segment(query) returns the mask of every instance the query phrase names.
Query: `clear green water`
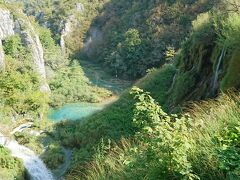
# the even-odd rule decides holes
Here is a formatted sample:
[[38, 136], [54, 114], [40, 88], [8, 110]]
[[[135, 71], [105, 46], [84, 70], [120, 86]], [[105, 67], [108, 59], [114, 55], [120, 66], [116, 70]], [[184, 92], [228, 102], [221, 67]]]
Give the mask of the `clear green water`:
[[94, 113], [103, 109], [103, 107], [99, 105], [93, 104], [82, 103], [79, 103], [75, 104], [68, 104], [63, 106], [63, 107], [56, 109], [54, 109], [50, 110], [48, 117], [51, 120], [55, 121], [72, 120], [80, 120], [85, 117], [92, 115]]

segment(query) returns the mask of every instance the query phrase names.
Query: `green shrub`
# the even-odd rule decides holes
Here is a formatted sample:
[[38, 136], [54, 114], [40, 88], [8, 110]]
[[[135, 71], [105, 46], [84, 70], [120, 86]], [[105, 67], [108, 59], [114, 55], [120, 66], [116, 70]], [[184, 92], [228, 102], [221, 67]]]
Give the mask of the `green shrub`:
[[240, 44], [240, 15], [236, 13], [237, 14], [230, 14], [229, 17], [228, 17], [224, 19], [220, 22], [220, 25], [216, 25], [220, 27], [219, 32], [219, 37], [218, 42], [221, 46], [227, 48], [225, 49], [233, 50], [236, 48], [238, 48]]
[[55, 169], [59, 167], [60, 165], [64, 163], [65, 159], [64, 153], [63, 152], [62, 147], [56, 144], [52, 144], [48, 146], [46, 150], [41, 156], [41, 157], [46, 165], [51, 169]]
[[[78, 163], [73, 166], [67, 177], [72, 178], [80, 179], [79, 172], [84, 173], [84, 178], [89, 180], [98, 179], [140, 179], [177, 179], [219, 179], [223, 180], [227, 178], [235, 180], [239, 178], [239, 120], [240, 116], [239, 107], [239, 95], [234, 95], [230, 96], [224, 95], [215, 100], [211, 100], [197, 104], [193, 104], [191, 109], [188, 109], [190, 115], [186, 114], [178, 115], [170, 114], [166, 114], [150, 95], [135, 87], [131, 92], [135, 95], [136, 101], [134, 111], [134, 118], [133, 122], [136, 134], [127, 139], [115, 140], [103, 140], [99, 141], [93, 156], [87, 165]], [[76, 161], [81, 162], [85, 156], [89, 157], [89, 153], [82, 153], [85, 148], [81, 148], [78, 152], [81, 151], [83, 156], [79, 158], [78, 153], [75, 154]]]
[[186, 116], [180, 117], [176, 115], [169, 115], [164, 112], [161, 108], [148, 93], [144, 93], [143, 90], [136, 88], [132, 88], [132, 93], [135, 97], [136, 101], [134, 112], [134, 118], [133, 123], [140, 129], [137, 133], [136, 138], [145, 144], [145, 149], [137, 149], [140, 151], [138, 153], [144, 157], [139, 156], [146, 162], [141, 162], [150, 167], [153, 161], [159, 162], [157, 166], [161, 168], [158, 176], [161, 177], [162, 176], [166, 178], [170, 175], [171, 176], [177, 176], [188, 179], [198, 179], [197, 175], [193, 175], [192, 166], [188, 158], [188, 153], [192, 145], [192, 139], [189, 138], [189, 130], [191, 127], [192, 119]]
[[25, 171], [23, 164], [23, 162], [16, 158], [12, 157], [12, 156], [9, 150], [5, 149], [1, 144], [0, 146], [0, 179], [17, 179], [22, 180], [24, 179]]
[[94, 103], [99, 102], [105, 98], [111, 96], [110, 92], [102, 88], [97, 87], [91, 84], [87, 77], [85, 76], [83, 71], [80, 66], [77, 62], [74, 63], [68, 67], [63, 68], [58, 70], [57, 74], [55, 76], [50, 82], [50, 86], [52, 93], [52, 95], [50, 105], [53, 106], [60, 106], [64, 104], [64, 103], [85, 102], [90, 102]]
[[25, 115], [29, 113], [36, 116], [37, 115], [45, 110], [47, 102], [47, 95], [39, 91], [39, 82], [37, 76], [33, 73], [30, 72], [22, 73], [13, 70], [0, 74], [0, 75], [0, 85], [1, 91], [0, 95], [1, 99], [1, 103], [5, 105], [7, 107], [5, 108], [10, 107], [12, 112], [12, 113], [16, 113], [20, 115]]
[[56, 71], [62, 68], [67, 66], [69, 62], [68, 63], [69, 59], [64, 54], [61, 49], [60, 46], [57, 45], [52, 37], [52, 34], [50, 30], [42, 27], [38, 27], [39, 34], [40, 40], [43, 46], [44, 50], [44, 56], [45, 64], [53, 70]]
[[220, 145], [220, 147], [218, 151], [219, 163], [219, 168], [224, 171], [227, 175], [229, 179], [232, 179], [240, 177], [240, 125], [233, 125], [225, 128], [224, 129], [217, 137], [217, 139]]
[[19, 35], [16, 35], [9, 37], [3, 41], [3, 45], [4, 53], [7, 55], [9, 55], [13, 57], [17, 58], [22, 55], [26, 53], [25, 51], [26, 51], [22, 43], [21, 39]]

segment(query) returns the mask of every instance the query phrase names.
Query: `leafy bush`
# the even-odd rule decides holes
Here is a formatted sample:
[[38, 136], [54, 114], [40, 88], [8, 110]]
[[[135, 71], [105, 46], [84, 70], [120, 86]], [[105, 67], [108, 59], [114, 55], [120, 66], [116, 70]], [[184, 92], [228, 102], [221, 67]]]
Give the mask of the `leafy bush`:
[[240, 15], [238, 14], [230, 14], [228, 18], [223, 19], [220, 24], [221, 25], [217, 25], [221, 28], [219, 31], [219, 37], [218, 41], [221, 46], [226, 48], [230, 50], [234, 50], [237, 46], [238, 48], [240, 44], [240, 36], [239, 31], [240, 33]]
[[161, 108], [148, 93], [144, 93], [143, 90], [136, 88], [132, 88], [132, 93], [135, 97], [136, 101], [134, 112], [134, 124], [140, 129], [137, 133], [136, 138], [145, 144], [145, 149], [139, 149], [138, 153], [146, 157], [142, 157], [146, 166], [151, 166], [153, 160], [154, 161], [158, 162], [158, 167], [162, 167], [159, 173], [159, 176], [167, 177], [168, 175], [173, 176], [177, 176], [181, 175], [182, 178], [191, 179], [197, 179], [198, 177], [192, 173], [192, 167], [190, 162], [188, 159], [188, 153], [192, 145], [192, 139], [189, 139], [189, 130], [191, 127], [192, 119], [186, 116], [180, 117], [176, 115], [169, 115], [164, 112]]
[[0, 179], [16, 179], [23, 180], [25, 175], [25, 170], [23, 164], [23, 162], [16, 158], [12, 157], [10, 151], [6, 149], [1, 145], [0, 146]]
[[58, 71], [56, 75], [50, 82], [50, 86], [52, 93], [52, 98], [50, 104], [52, 106], [60, 106], [64, 104], [64, 103], [85, 102], [99, 102], [105, 98], [111, 96], [111, 93], [105, 89], [96, 87], [90, 83], [87, 77], [85, 76], [83, 71], [77, 62], [75, 60], [69, 67], [63, 68]]
[[62, 68], [67, 66], [68, 64], [69, 59], [64, 55], [60, 47], [61, 46], [56, 45], [56, 44], [53, 38], [52, 39], [52, 34], [50, 30], [43, 27], [38, 27], [39, 35], [40, 39], [44, 49], [44, 56], [45, 64], [53, 70], [56, 71]]
[[[19, 66], [13, 65], [12, 67], [10, 63], [7, 66], [7, 71], [1, 74], [0, 75], [0, 86], [1, 92], [0, 94], [1, 100], [0, 102], [5, 105], [5, 108], [9, 107], [12, 111], [10, 112], [5, 111], [5, 113], [12, 113], [16, 115], [16, 114], [21, 116], [30, 115], [30, 114], [35, 116], [44, 111], [46, 107], [48, 96], [40, 91], [39, 88], [40, 85], [38, 76], [35, 73], [28, 70], [23, 69], [23, 72], [18, 71]], [[16, 69], [13, 67], [16, 66]]]
[[224, 171], [227, 175], [229, 179], [232, 179], [240, 177], [240, 125], [235, 125], [237, 126], [229, 126], [225, 128], [224, 129], [221, 133], [221, 134], [217, 136], [217, 139], [220, 145], [220, 147], [218, 151], [219, 163], [219, 168]]
[[61, 146], [54, 144], [50, 144], [52, 145], [49, 145], [45, 152], [41, 156], [41, 157], [46, 165], [51, 169], [55, 169], [59, 167], [60, 165], [64, 163], [65, 159], [65, 157]]
[[[192, 108], [188, 110], [190, 115], [186, 114], [178, 115], [170, 114], [166, 114], [150, 95], [135, 87], [132, 91], [136, 99], [133, 124], [136, 129], [136, 134], [127, 139], [123, 139], [115, 141], [109, 140], [103, 140], [98, 144], [93, 158], [87, 165], [83, 164], [78, 166], [74, 166], [72, 170], [67, 177], [78, 179], [79, 171], [84, 172], [84, 178], [89, 179], [171, 179], [224, 179], [228, 178], [239, 179], [239, 120], [240, 116], [239, 107], [239, 96], [230, 96], [224, 95], [215, 100], [208, 101], [197, 104], [193, 104]], [[81, 161], [80, 157], [77, 161]]]
[[15, 58], [19, 58], [19, 56], [22, 56], [26, 54], [26, 50], [23, 45], [21, 39], [19, 35], [16, 35], [9, 37], [3, 41], [3, 45], [4, 53], [7, 55], [9, 55]]

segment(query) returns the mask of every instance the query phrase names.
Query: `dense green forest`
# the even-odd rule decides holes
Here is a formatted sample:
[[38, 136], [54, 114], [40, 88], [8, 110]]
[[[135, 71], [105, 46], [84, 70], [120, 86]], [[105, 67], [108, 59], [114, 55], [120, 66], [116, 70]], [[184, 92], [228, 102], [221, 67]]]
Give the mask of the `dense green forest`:
[[[63, 178], [71, 180], [78, 179], [164, 179], [207, 179], [240, 180], [240, 9], [240, 2], [236, 0], [56, 0], [9, 0], [0, 2], [0, 139], [0, 156], [0, 179], [18, 179], [35, 178], [25, 159], [17, 156], [11, 148], [11, 141], [30, 149], [41, 159], [55, 179]], [[91, 104], [101, 106], [101, 110], [76, 121], [69, 119], [59, 122], [52, 121], [48, 116], [50, 111], [73, 103], [87, 106]]]

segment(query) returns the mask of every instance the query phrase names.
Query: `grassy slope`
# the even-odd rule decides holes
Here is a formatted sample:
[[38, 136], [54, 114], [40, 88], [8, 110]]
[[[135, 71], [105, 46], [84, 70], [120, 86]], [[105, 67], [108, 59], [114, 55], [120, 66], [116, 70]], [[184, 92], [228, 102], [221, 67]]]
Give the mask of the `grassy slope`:
[[[70, 179], [82, 173], [87, 172], [86, 178], [94, 179], [107, 179], [115, 176], [126, 179], [131, 179], [142, 173], [143, 176], [154, 177], [159, 174], [158, 163], [155, 161], [147, 163], [151, 164], [148, 168], [142, 166], [131, 168], [125, 167], [122, 162], [118, 161], [121, 157], [117, 157], [115, 150], [111, 151], [109, 157], [104, 154], [99, 153], [98, 147], [105, 147], [100, 139], [109, 139], [117, 143], [123, 137], [132, 139], [136, 129], [132, 125], [134, 102], [126, 90], [121, 97], [119, 101], [110, 106], [102, 112], [98, 113], [82, 122], [68, 122], [58, 125], [58, 137], [63, 140], [65, 145], [74, 147], [74, 159], [72, 168], [68, 175]], [[198, 96], [202, 90], [201, 82], [208, 84], [206, 92], [211, 90], [211, 78], [214, 73], [214, 65], [211, 61], [212, 48], [218, 45], [213, 40], [208, 47], [208, 41], [216, 35], [214, 29], [210, 23], [202, 22], [201, 26], [203, 28], [193, 33], [193, 37], [190, 38], [193, 42], [186, 41], [184, 48], [180, 55], [180, 71], [177, 75], [175, 86], [172, 86], [172, 81], [176, 71], [174, 66], [168, 65], [147, 75], [147, 76], [135, 84], [144, 90], [151, 92], [151, 95], [162, 105], [164, 110], [168, 110], [169, 105], [176, 104], [171, 102], [173, 95], [181, 101], [196, 99], [192, 97], [200, 98], [201, 100], [202, 96]], [[194, 173], [203, 178], [212, 179], [225, 179], [226, 172], [219, 169], [219, 158], [215, 155], [220, 146], [213, 140], [217, 134], [227, 125], [232, 124], [236, 125], [239, 119], [239, 97], [231, 98], [224, 96], [217, 100], [209, 101], [195, 107], [191, 112], [196, 122], [204, 126], [196, 128], [189, 138], [196, 142], [189, 156]], [[116, 147], [125, 158], [122, 159], [127, 161], [128, 149]], [[207, 36], [201, 41], [194, 41], [196, 37], [201, 37], [204, 32]], [[202, 55], [201, 47], [210, 51], [203, 56]], [[238, 74], [237, 69], [236, 71], [231, 71], [231, 78]], [[198, 63], [199, 64], [198, 71], [192, 71]], [[129, 158], [134, 158], [134, 155], [129, 154]], [[121, 176], [122, 173], [126, 173], [126, 177]], [[87, 167], [85, 162], [91, 162]], [[98, 156], [104, 157], [99, 161]], [[193, 77], [199, 81], [192, 81]], [[192, 92], [196, 93], [195, 96], [191, 95]], [[126, 146], [131, 146], [127, 141]], [[236, 58], [232, 62], [237, 63]], [[123, 170], [121, 173], [116, 169]], [[233, 68], [230, 64], [228, 68]], [[125, 144], [120, 144], [120, 146], [125, 146]], [[187, 48], [190, 46], [192, 51]], [[108, 172], [112, 172], [111, 176]]]
[[[135, 130], [132, 125], [133, 111], [134, 105], [134, 101], [130, 95], [127, 89], [121, 96], [119, 100], [102, 111], [82, 121], [74, 122], [64, 122], [57, 125], [55, 133], [57, 139], [61, 139], [61, 141], [65, 146], [69, 146], [77, 149], [74, 149], [73, 170], [75, 169], [77, 171], [81, 170], [83, 163], [85, 163], [92, 159], [93, 154], [94, 154], [97, 147], [101, 141], [101, 139], [110, 139], [114, 141], [118, 141], [122, 137], [130, 137], [134, 134]], [[147, 91], [150, 91], [160, 104], [165, 104], [167, 96], [166, 93], [171, 86], [173, 77], [175, 73], [175, 68], [171, 65], [167, 65], [159, 70], [155, 70], [147, 75], [145, 78], [135, 84]]]
[[[188, 110], [193, 119], [195, 128], [191, 129], [191, 133], [189, 133], [187, 138], [189, 142], [193, 142], [190, 149], [187, 154], [188, 160], [192, 166], [193, 173], [203, 179], [228, 179], [230, 174], [233, 169], [228, 169], [229, 173], [226, 178], [226, 170], [220, 168], [220, 163], [227, 163], [231, 161], [229, 157], [221, 162], [222, 157], [217, 155], [220, 151], [221, 147], [216, 141], [216, 136], [218, 136], [228, 127], [235, 127], [239, 123], [240, 115], [239, 105], [240, 99], [240, 95], [234, 96], [222, 95], [217, 99], [199, 103], [197, 104], [193, 104], [191, 109]], [[154, 159], [147, 162], [147, 165], [141, 162], [141, 156], [132, 150], [137, 147], [144, 151], [144, 145], [140, 143], [140, 144], [128, 139], [122, 139], [118, 144], [114, 144], [110, 147], [106, 146], [106, 150], [98, 151], [94, 157], [94, 160], [87, 164], [84, 178], [89, 180], [98, 179], [144, 179], [169, 179], [173, 179], [172, 177], [161, 176], [161, 167], [157, 164], [161, 163]], [[235, 162], [239, 162], [237, 154], [235, 154], [233, 158]], [[235, 180], [239, 179], [239, 175], [230, 177]], [[176, 175], [174, 179], [179, 179]], [[78, 178], [72, 173], [73, 177]], [[127, 162], [131, 162], [130, 166]]]

